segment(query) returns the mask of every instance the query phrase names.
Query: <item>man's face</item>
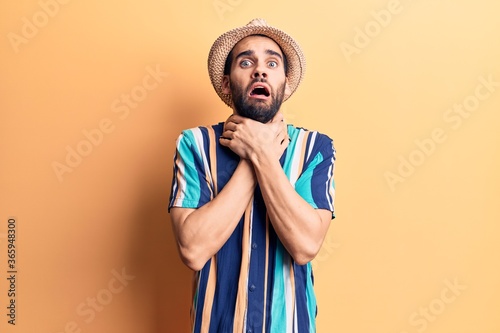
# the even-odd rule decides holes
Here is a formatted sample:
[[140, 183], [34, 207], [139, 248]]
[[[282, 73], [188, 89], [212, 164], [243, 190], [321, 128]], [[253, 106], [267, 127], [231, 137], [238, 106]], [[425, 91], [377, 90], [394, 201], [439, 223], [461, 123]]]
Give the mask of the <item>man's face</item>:
[[268, 37], [260, 36], [248, 36], [236, 44], [232, 51], [232, 55], [233, 59], [229, 75], [224, 76], [223, 81], [223, 92], [232, 96], [233, 106], [237, 114], [246, 117], [265, 123], [269, 122], [279, 110], [285, 96], [290, 93], [285, 74], [284, 57], [278, 44]]

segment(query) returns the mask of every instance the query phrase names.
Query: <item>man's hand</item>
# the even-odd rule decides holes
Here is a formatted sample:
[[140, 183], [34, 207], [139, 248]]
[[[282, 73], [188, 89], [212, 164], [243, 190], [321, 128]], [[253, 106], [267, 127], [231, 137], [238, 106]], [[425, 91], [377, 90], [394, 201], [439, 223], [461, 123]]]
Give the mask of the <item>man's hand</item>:
[[239, 156], [244, 159], [254, 160], [258, 156], [263, 154], [275, 159], [279, 160], [289, 143], [287, 131], [287, 127], [283, 120], [283, 115], [279, 111], [269, 123], [263, 124], [254, 120], [233, 114], [226, 121], [220, 141], [221, 145], [228, 147]]

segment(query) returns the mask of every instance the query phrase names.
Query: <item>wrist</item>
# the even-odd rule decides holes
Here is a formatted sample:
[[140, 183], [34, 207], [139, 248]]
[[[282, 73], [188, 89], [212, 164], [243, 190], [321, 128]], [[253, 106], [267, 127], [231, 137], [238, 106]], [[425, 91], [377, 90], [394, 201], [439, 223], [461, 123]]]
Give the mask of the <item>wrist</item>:
[[275, 158], [274, 154], [267, 152], [267, 153], [263, 150], [259, 152], [261, 153], [253, 153], [251, 156], [251, 162], [255, 171], [260, 170], [266, 170], [271, 167], [272, 167], [274, 162], [279, 164], [279, 159]]
[[243, 172], [247, 173], [248, 174], [252, 177], [252, 179], [256, 180], [256, 177], [254, 167], [252, 163], [249, 159], [240, 158], [240, 161], [238, 165], [238, 168], [241, 168]]

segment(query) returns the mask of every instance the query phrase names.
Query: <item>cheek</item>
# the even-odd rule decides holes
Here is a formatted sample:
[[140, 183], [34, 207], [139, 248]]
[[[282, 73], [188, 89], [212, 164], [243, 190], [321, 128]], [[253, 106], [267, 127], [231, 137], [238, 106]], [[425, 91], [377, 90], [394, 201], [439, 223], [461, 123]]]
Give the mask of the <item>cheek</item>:
[[274, 92], [276, 93], [280, 93], [284, 90], [282, 89], [286, 89], [288, 85], [287, 86], [286, 79], [279, 79], [272, 83], [270, 82], [274, 88], [273, 89]]

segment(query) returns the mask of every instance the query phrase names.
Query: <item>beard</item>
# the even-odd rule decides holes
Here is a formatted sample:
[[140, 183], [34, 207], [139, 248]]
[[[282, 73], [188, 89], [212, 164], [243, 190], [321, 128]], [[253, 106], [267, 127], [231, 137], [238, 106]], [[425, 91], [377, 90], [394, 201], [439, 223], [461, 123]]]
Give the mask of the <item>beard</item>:
[[256, 79], [250, 83], [247, 89], [243, 89], [243, 86], [231, 85], [231, 91], [233, 103], [236, 111], [238, 115], [258, 121], [262, 123], [267, 123], [272, 120], [280, 108], [284, 98], [285, 88], [285, 83], [278, 87], [277, 91], [275, 92], [270, 88], [271, 105], [267, 105], [267, 100], [254, 99], [251, 102], [249, 95], [252, 84], [259, 82], [266, 82], [261, 79]]

